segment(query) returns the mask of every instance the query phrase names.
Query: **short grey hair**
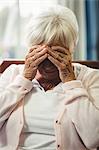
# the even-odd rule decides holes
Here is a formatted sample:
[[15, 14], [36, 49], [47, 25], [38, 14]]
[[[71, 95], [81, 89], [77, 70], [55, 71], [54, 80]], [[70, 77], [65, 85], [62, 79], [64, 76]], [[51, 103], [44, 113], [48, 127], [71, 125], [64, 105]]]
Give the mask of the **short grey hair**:
[[39, 44], [46, 44], [50, 46], [55, 45], [57, 45], [65, 47], [69, 49], [71, 53], [72, 52], [73, 52], [75, 46], [76, 46], [78, 39], [78, 25], [77, 20], [75, 15], [69, 8], [59, 5], [54, 5], [42, 10], [36, 15], [32, 18], [29, 25], [27, 34], [28, 46], [31, 46]]

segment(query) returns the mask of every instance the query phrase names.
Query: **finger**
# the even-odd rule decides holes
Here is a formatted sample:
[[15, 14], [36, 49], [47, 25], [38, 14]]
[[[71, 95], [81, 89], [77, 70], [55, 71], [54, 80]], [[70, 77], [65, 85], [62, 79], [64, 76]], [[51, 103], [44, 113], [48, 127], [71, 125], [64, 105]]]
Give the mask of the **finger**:
[[44, 48], [43, 50], [35, 55], [36, 59], [37, 59], [46, 54], [47, 54], [47, 48]]
[[54, 52], [50, 50], [49, 52], [48, 50], [48, 54], [54, 58], [55, 59], [61, 62], [64, 61], [61, 59], [63, 58], [59, 56], [59, 54]]
[[48, 53], [48, 59], [58, 68], [60, 68], [61, 64], [58, 60], [54, 58], [50, 55]]
[[43, 50], [43, 48], [47, 47], [44, 45], [40, 46], [42, 45], [38, 45], [38, 47], [35, 47], [35, 46], [31, 48], [31, 52], [35, 52], [33, 51], [37, 52], [36, 51], [38, 52], [42, 50]]
[[37, 53], [41, 52], [42, 55], [42, 51], [43, 51], [47, 52], [47, 48], [45, 51], [45, 46], [40, 46], [36, 48], [34, 47], [35, 48], [31, 50], [33, 51], [29, 50], [32, 52], [28, 53], [28, 55], [26, 57], [27, 60], [29, 57], [32, 57]]
[[37, 66], [42, 62], [48, 57], [47, 54], [44, 55], [34, 61], [31, 65], [31, 66], [35, 66], [33, 65]]
[[71, 54], [68, 48], [66, 48], [59, 46], [52, 46], [51, 49], [62, 53], [67, 55], [71, 55]]
[[[44, 55], [44, 58], [47, 57], [47, 52], [46, 54], [43, 50], [42, 53], [41, 52], [38, 57], [38, 54], [36, 57], [36, 55], [32, 57], [29, 57], [26, 61], [27, 67], [31, 66], [36, 66], [40, 59], [41, 60], [42, 60]], [[45, 55], [46, 55], [46, 56], [45, 57]], [[37, 63], [36, 64], [36, 62], [37, 62]], [[34, 65], [32, 65], [32, 64], [33, 64]]]
[[35, 45], [31, 47], [30, 47], [28, 51], [26, 56], [25, 57], [26, 61], [30, 56], [31, 52], [33, 52], [37, 47], [38, 49], [39, 45]]
[[48, 59], [58, 68], [58, 70], [63, 72], [66, 73], [67, 76], [67, 72], [70, 73], [74, 70], [73, 69], [71, 65], [70, 64], [68, 65], [61, 63], [52, 57], [53, 56], [48, 55]]
[[30, 54], [29, 57], [32, 57], [34, 61], [35, 60], [38, 59], [38, 58], [47, 53], [47, 49], [45, 48], [41, 51], [40, 51], [37, 53], [33, 55], [34, 54]]
[[39, 45], [35, 45], [31, 47], [30, 46], [28, 53], [30, 53], [35, 49], [39, 48], [41, 46]]
[[34, 59], [30, 57], [30, 59], [29, 57], [26, 61], [25, 59], [25, 65], [27, 68], [30, 67], [30, 66], [33, 61], [32, 59]]
[[[68, 61], [72, 59], [66, 56], [63, 56], [62, 53], [56, 52], [56, 53], [50, 50], [48, 53], [54, 58], [58, 60], [60, 62], [64, 64], [68, 64]], [[65, 55], [65, 54], [64, 53], [64, 55]]]
[[58, 55], [62, 57], [60, 58], [65, 58], [63, 57], [67, 58], [65, 59], [70, 58], [71, 60], [72, 56], [71, 58], [71, 54], [68, 50], [66, 51], [67, 50], [63, 47], [57, 46], [52, 46], [52, 47], [48, 49], [49, 54], [51, 52], [55, 52], [53, 53], [57, 52]]

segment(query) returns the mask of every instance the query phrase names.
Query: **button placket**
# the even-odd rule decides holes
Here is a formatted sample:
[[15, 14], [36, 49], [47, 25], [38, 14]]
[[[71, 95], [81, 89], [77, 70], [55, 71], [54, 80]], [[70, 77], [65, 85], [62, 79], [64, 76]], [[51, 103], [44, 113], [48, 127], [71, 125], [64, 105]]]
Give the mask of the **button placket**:
[[58, 132], [57, 141], [57, 149], [60, 150], [61, 150], [61, 140], [59, 135], [61, 135], [61, 131], [60, 130], [61, 126], [61, 122], [57, 119], [55, 122], [56, 126], [57, 134]]
[[61, 134], [62, 123], [62, 119], [64, 114], [66, 110], [66, 107], [64, 107], [64, 108], [55, 121], [56, 130], [57, 136], [57, 150], [62, 150], [63, 149], [62, 142], [62, 134], [61, 136], [62, 132]]

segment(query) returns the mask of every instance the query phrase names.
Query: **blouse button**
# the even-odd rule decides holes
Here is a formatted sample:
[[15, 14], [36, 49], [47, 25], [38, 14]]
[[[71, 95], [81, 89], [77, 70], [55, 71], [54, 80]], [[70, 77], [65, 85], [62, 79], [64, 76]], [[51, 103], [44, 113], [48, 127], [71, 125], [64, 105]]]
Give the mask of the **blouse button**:
[[60, 123], [57, 119], [56, 122], [57, 124], [61, 124], [61, 121]]
[[58, 149], [60, 146], [61, 145], [57, 145]]
[[58, 123], [58, 120], [56, 120], [56, 123]]

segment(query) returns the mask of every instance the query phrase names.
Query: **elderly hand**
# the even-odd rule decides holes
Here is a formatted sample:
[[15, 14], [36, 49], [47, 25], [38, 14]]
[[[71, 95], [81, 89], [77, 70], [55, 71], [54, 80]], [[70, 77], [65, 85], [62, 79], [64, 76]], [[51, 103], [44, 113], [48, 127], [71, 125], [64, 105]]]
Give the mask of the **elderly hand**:
[[45, 59], [47, 58], [47, 49], [45, 45], [41, 46], [42, 45], [36, 45], [32, 47], [31, 47], [28, 54], [25, 59], [25, 65], [24, 69], [23, 74], [24, 77], [30, 80], [34, 79], [37, 72], [38, 65]]
[[66, 49], [62, 47], [58, 46], [51, 46], [53, 47], [49, 48], [48, 53], [49, 53], [48, 55], [48, 59], [58, 68], [61, 81], [64, 83], [72, 80], [75, 80], [75, 77], [72, 64], [71, 62], [72, 58], [71, 60], [71, 55], [69, 51], [69, 50]]

